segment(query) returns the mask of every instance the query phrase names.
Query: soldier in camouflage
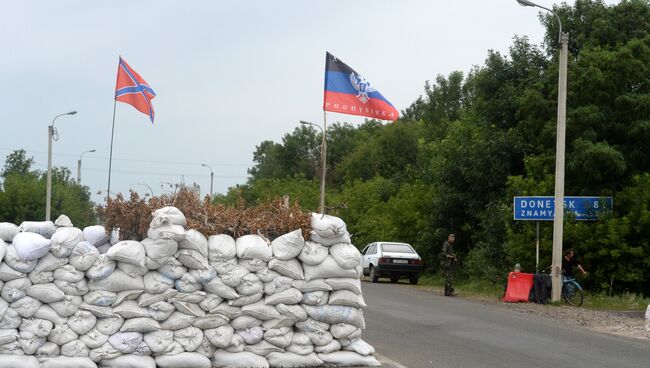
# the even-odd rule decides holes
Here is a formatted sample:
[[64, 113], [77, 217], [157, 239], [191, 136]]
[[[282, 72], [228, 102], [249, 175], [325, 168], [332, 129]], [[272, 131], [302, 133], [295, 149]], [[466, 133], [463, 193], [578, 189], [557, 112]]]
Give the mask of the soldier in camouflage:
[[441, 262], [441, 269], [442, 269], [445, 281], [445, 287], [444, 296], [455, 296], [453, 285], [453, 272], [457, 259], [453, 247], [455, 240], [455, 234], [449, 234], [447, 241], [443, 243], [442, 250], [440, 254]]

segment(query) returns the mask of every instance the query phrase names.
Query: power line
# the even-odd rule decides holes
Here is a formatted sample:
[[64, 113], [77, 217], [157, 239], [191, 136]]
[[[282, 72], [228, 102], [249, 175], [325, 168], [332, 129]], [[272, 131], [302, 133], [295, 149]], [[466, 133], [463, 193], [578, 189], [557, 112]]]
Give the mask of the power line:
[[[206, 178], [210, 177], [210, 175], [200, 174], [171, 173], [153, 172], [139, 171], [125, 170], [112, 170], [113, 172], [125, 174], [150, 175], [148, 176], [168, 176], [177, 177], [183, 175], [191, 177]], [[247, 179], [247, 176], [223, 175], [213, 175], [217, 178], [228, 179]], [[84, 167], [83, 169], [84, 171], [103, 172], [108, 171], [105, 169], [89, 167]], [[41, 165], [34, 165], [35, 167], [40, 168], [45, 168]]]

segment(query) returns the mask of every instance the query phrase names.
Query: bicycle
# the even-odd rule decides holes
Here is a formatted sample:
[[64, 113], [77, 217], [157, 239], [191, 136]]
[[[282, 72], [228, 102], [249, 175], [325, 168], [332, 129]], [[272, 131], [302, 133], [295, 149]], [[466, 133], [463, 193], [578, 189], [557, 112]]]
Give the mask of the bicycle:
[[[573, 306], [581, 306], [584, 300], [583, 289], [581, 285], [578, 282], [575, 277], [568, 277], [562, 276], [562, 292], [561, 296], [564, 298], [567, 303]], [[550, 266], [543, 270], [543, 273], [547, 273], [550, 274], [551, 266]]]

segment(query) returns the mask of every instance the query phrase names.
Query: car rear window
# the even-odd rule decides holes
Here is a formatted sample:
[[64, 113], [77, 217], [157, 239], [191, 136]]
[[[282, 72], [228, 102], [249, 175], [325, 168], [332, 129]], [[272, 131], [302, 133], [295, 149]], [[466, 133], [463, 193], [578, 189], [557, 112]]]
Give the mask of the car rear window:
[[382, 250], [385, 252], [408, 253], [415, 253], [411, 248], [410, 246], [405, 244], [391, 243], [385, 243], [387, 244], [382, 244]]

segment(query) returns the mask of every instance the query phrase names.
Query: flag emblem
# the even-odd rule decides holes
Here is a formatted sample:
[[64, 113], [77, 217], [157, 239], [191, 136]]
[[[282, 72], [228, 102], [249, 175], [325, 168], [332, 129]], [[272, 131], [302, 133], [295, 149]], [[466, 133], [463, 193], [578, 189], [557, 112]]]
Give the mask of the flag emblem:
[[157, 95], [149, 85], [138, 73], [134, 71], [122, 57], [119, 58], [115, 96], [116, 101], [126, 103], [131, 105], [139, 111], [149, 116], [153, 124], [155, 114], [151, 100]]

